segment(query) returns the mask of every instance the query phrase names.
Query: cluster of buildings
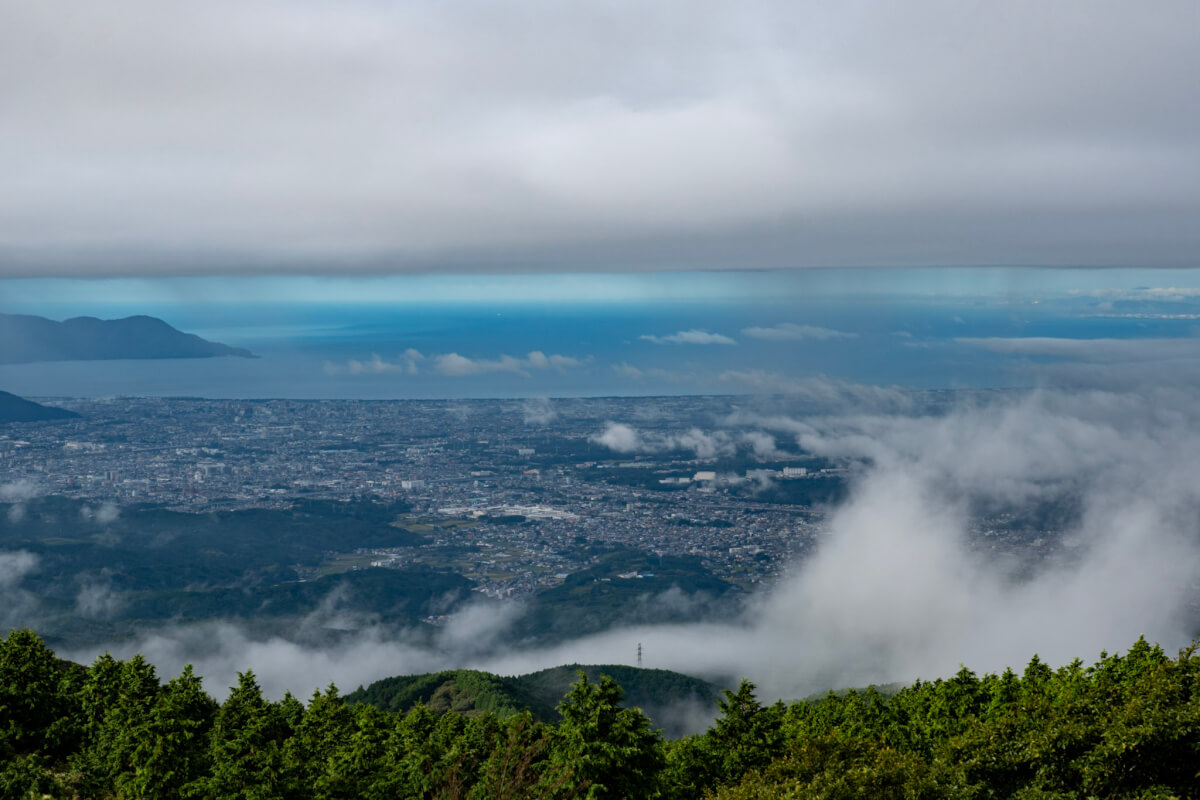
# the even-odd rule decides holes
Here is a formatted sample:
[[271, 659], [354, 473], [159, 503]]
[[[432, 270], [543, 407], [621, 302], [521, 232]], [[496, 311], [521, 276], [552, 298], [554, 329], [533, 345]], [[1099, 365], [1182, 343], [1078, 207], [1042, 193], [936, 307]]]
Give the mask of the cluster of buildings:
[[[419, 563], [458, 570], [497, 597], [525, 593], [553, 584], [589, 563], [591, 552], [616, 545], [651, 553], [697, 556], [712, 573], [746, 586], [768, 580], [813, 548], [822, 534], [823, 514], [818, 508], [759, 500], [753, 492], [736, 491], [713, 460], [677, 453], [631, 457], [606, 451], [594, 436], [613, 418], [658, 420], [659, 425], [692, 425], [696, 419], [715, 418], [728, 398], [638, 398], [556, 401], [557, 415], [531, 423], [520, 403], [500, 401], [260, 401], [141, 398], [57, 401], [82, 416], [75, 420], [0, 426], [0, 487], [14, 493], [54, 494], [125, 505], [150, 504], [188, 512], [288, 507], [299, 498], [370, 499], [408, 504], [406, 519], [429, 540], [425, 546], [366, 554], [379, 567]], [[811, 467], [769, 465], [746, 472], [780, 481], [812, 477]], [[641, 482], [616, 479], [632, 472], [649, 476]]]

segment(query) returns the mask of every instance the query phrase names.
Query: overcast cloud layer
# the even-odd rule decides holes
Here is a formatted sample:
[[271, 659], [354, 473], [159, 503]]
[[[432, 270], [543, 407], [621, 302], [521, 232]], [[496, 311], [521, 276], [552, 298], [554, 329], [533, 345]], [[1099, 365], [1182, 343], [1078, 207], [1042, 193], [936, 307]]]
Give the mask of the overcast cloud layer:
[[215, 2], [192, 4], [121, 0], [102, 4], [0, 0], [0, 276], [295, 271], [662, 269], [901, 264], [1195, 265], [1200, 184], [1200, 8], [1186, 0], [1144, 6], [1119, 2], [695, 3], [411, 2]]

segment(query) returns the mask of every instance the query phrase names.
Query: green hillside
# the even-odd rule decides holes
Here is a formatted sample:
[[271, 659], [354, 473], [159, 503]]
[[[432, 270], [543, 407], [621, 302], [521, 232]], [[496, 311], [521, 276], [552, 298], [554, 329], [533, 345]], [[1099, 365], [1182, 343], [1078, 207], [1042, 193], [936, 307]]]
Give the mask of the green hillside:
[[420, 703], [439, 713], [454, 711], [469, 717], [491, 712], [503, 719], [528, 708], [538, 717], [549, 717], [544, 708], [536, 707], [531, 698], [524, 695], [514, 679], [474, 670], [447, 670], [442, 672], [384, 678], [349, 694], [345, 698], [348, 704], [367, 704], [385, 711], [406, 712]]
[[668, 712], [681, 703], [715, 711], [723, 690], [719, 687], [703, 680], [668, 670], [639, 668], [623, 665], [584, 665], [573, 664], [555, 667], [520, 676], [507, 677], [474, 670], [454, 670], [411, 676], [397, 676], [379, 680], [346, 696], [348, 704], [365, 703], [385, 711], [405, 712], [420, 703], [439, 713], [453, 711], [469, 716], [490, 713], [503, 718], [528, 710], [538, 719], [552, 722], [560, 717], [556, 708], [582, 671], [591, 681], [599, 681], [604, 674], [610, 677], [625, 689], [624, 706], [641, 708], [668, 736], [686, 733]]

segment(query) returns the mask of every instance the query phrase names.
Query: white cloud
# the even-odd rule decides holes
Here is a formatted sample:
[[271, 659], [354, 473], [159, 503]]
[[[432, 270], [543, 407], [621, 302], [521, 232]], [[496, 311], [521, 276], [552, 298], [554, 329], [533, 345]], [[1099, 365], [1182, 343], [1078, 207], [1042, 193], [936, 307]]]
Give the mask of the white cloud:
[[775, 445], [775, 439], [769, 434], [758, 431], [745, 432], [737, 434], [724, 430], [705, 431], [695, 426], [681, 432], [644, 432], [624, 423], [609, 421], [601, 433], [590, 436], [589, 440], [622, 454], [645, 453], [661, 453], [671, 451], [691, 451], [697, 459], [711, 459], [735, 454], [739, 449], [749, 450], [759, 457], [775, 457], [780, 454]]
[[682, 330], [673, 334], [661, 336], [646, 334], [639, 338], [658, 344], [664, 344], [723, 345], [735, 345], [737, 341], [727, 336], [698, 329]]
[[770, 341], [794, 341], [809, 340], [824, 341], [828, 340], [857, 338], [859, 334], [840, 331], [822, 327], [785, 322], [771, 327], [749, 327], [742, 329], [742, 334], [754, 338]]
[[387, 361], [378, 354], [373, 354], [366, 362], [352, 359], [343, 364], [337, 364], [330, 362], [325, 362], [325, 371], [329, 374], [344, 374], [356, 375], [379, 374], [404, 374], [415, 375], [419, 373], [418, 363], [424, 360], [425, 356], [415, 349], [409, 347], [396, 361]]
[[561, 372], [569, 368], [580, 366], [583, 362], [576, 358], [555, 354], [547, 355], [540, 351], [532, 351], [523, 358], [517, 358], [504, 354], [496, 359], [472, 359], [456, 353], [445, 354], [434, 357], [435, 370], [443, 375], [457, 377], [493, 373], [510, 373], [526, 377], [530, 376], [529, 370], [541, 370], [554, 369]]
[[636, 430], [630, 426], [620, 423], [608, 422], [602, 433], [589, 437], [589, 440], [606, 447], [618, 453], [633, 453], [641, 451], [643, 445], [640, 436]]

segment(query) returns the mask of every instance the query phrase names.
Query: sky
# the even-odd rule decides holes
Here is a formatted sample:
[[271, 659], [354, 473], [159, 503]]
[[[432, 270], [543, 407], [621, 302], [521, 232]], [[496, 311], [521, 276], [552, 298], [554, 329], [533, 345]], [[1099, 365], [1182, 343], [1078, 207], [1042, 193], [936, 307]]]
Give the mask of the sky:
[[823, 266], [1196, 266], [1200, 204], [1200, 7], [1186, 0], [1140, 5], [1106, 0], [998, 3], [926, 0], [903, 3], [716, 2], [432, 2], [229, 0], [187, 4], [137, 0], [82, 5], [54, 0], [0, 0], [0, 278], [292, 274], [572, 273], [766, 269]]

